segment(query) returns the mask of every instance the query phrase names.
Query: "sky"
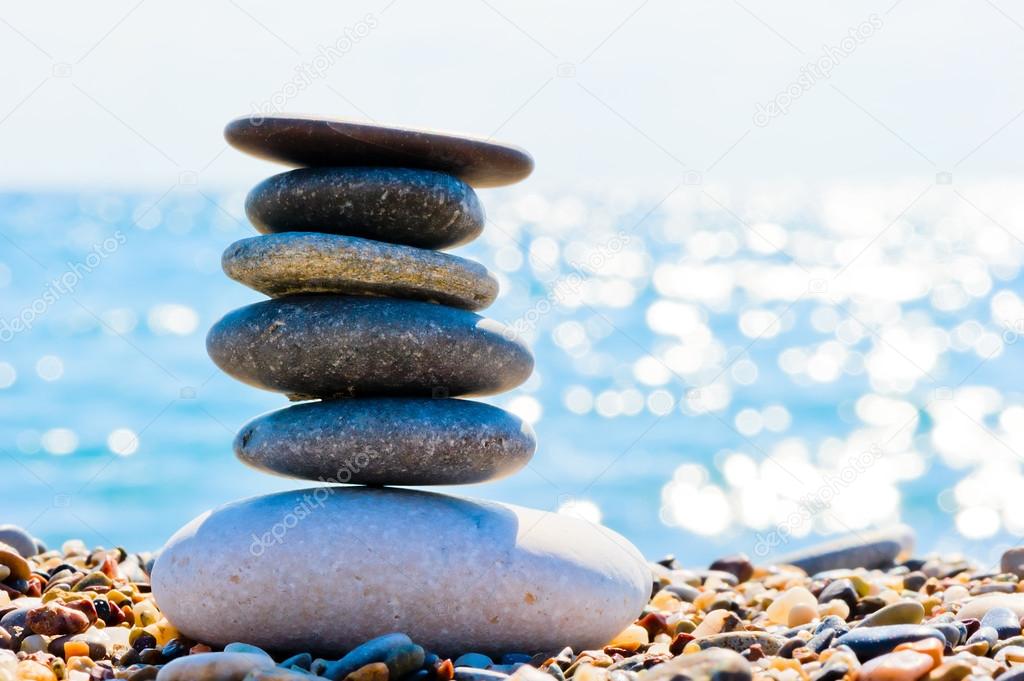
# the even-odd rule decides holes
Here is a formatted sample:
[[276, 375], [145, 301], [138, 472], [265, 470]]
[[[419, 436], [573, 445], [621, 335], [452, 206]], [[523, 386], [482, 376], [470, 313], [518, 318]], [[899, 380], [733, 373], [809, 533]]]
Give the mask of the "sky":
[[8, 3], [0, 13], [0, 57], [6, 65], [0, 102], [0, 188], [12, 190], [93, 187], [158, 190], [180, 183], [219, 189], [247, 188], [274, 168], [226, 148], [220, 131], [230, 118], [257, 110], [313, 113], [475, 133], [518, 144], [533, 152], [538, 165], [529, 190], [651, 186], [714, 181], [733, 184], [783, 179], [806, 183], [839, 179], [927, 178], [947, 172], [957, 179], [1003, 177], [1017, 172], [1024, 133], [1024, 10], [1004, 0], [771, 3], [759, 0], [510, 2], [498, 0], [466, 0], [425, 3], [406, 0], [282, 3], [248, 0], [159, 2], [155, 0], [120, 0], [101, 3]]

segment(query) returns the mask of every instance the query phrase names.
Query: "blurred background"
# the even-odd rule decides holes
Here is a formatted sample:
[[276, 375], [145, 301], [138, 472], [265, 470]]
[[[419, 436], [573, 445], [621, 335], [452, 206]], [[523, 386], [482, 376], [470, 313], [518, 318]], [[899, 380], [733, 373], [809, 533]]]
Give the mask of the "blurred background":
[[204, 353], [204, 331], [226, 311], [261, 298], [220, 273], [220, 253], [232, 241], [254, 234], [242, 211], [246, 190], [283, 169], [227, 149], [220, 132], [230, 118], [257, 112], [303, 112], [469, 132], [522, 145], [535, 155], [538, 170], [520, 186], [479, 192], [490, 217], [482, 238], [457, 252], [484, 262], [501, 279], [502, 296], [486, 314], [516, 327], [534, 346], [538, 371], [522, 389], [492, 400], [533, 423], [541, 444], [528, 469], [504, 481], [454, 491], [581, 515], [625, 534], [653, 559], [672, 552], [691, 565], [737, 549], [763, 560], [822, 538], [903, 521], [916, 527], [921, 550], [959, 550], [991, 562], [1024, 531], [1024, 394], [1022, 376], [1024, 217], [1020, 163], [1024, 133], [1024, 10], [1004, 0], [768, 3], [763, 1], [508, 2], [504, 0], [308, 2], [128, 0], [101, 4], [6, 5], [0, 13], [0, 150], [0, 521], [20, 523], [53, 544], [73, 536], [97, 544], [152, 550], [198, 512], [239, 497], [302, 485], [252, 472], [233, 459], [230, 442], [241, 423], [285, 402], [221, 375]]

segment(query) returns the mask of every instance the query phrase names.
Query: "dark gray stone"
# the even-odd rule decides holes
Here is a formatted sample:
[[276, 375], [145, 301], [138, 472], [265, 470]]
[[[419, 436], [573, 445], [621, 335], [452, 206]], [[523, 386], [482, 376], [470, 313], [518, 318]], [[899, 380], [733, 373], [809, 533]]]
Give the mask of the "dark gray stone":
[[214, 325], [207, 336], [207, 351], [216, 364], [230, 376], [254, 386], [291, 395], [292, 399], [367, 396], [416, 396], [439, 397], [494, 394], [509, 390], [524, 382], [534, 368], [530, 350], [504, 325], [464, 310], [421, 302], [383, 298], [364, 298], [323, 294], [295, 296], [256, 303], [231, 312]]
[[459, 399], [369, 398], [322, 401], [300, 404], [260, 416], [243, 427], [234, 441], [235, 454], [244, 462], [259, 469], [296, 478], [329, 482], [380, 485], [418, 485], [471, 484], [495, 479], [514, 473], [530, 460], [537, 444], [532, 429], [518, 417], [488, 404]]
[[830, 582], [820, 593], [818, 597], [818, 601], [823, 604], [835, 599], [841, 600], [847, 604], [852, 614], [858, 600], [858, 595], [851, 581], [845, 578], [841, 578]]
[[295, 232], [240, 239], [228, 247], [223, 254], [222, 267], [229, 277], [269, 296], [276, 297], [301, 293], [331, 293], [384, 296], [422, 300], [473, 310], [481, 309], [492, 303], [498, 292], [498, 283], [483, 265], [463, 258], [428, 250], [339, 235]]
[[303, 231], [340, 234], [433, 249], [447, 248], [469, 242], [481, 234], [485, 219], [484, 210], [476, 194], [470, 186], [453, 176], [437, 172], [404, 168], [302, 168], [270, 177], [253, 188], [246, 199], [246, 213], [253, 225], [262, 233]]
[[834, 640], [834, 646], [846, 645], [853, 651], [859, 660], [863, 662], [891, 651], [901, 643], [917, 641], [927, 638], [935, 638], [945, 643], [946, 639], [942, 633], [934, 628], [923, 625], [900, 624], [883, 626], [856, 628]]
[[505, 185], [520, 181], [533, 171], [533, 159], [524, 149], [483, 139], [419, 129], [385, 126], [356, 121], [289, 114], [245, 116], [229, 122], [224, 131], [225, 139], [234, 147], [259, 158], [295, 166], [380, 166], [428, 169], [452, 174], [474, 186], [489, 187]]
[[871, 569], [890, 567], [901, 554], [906, 552], [913, 546], [913, 532], [907, 526], [898, 526], [888, 529], [855, 533], [778, 558], [775, 563], [795, 565], [811, 575], [835, 569], [850, 569], [860, 567]]

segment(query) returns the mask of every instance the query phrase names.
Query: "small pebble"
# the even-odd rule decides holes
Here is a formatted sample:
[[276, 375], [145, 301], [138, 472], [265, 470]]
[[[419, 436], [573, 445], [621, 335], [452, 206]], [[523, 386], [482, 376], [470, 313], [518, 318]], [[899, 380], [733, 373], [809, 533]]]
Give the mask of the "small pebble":
[[478, 653], [466, 653], [453, 660], [454, 667], [474, 667], [486, 669], [493, 664], [493, 660], [488, 656]]
[[766, 610], [767, 617], [773, 622], [780, 624], [787, 624], [790, 610], [795, 606], [802, 604], [814, 607], [817, 605], [817, 599], [804, 587], [796, 586], [789, 589], [777, 597]]
[[28, 628], [35, 633], [50, 636], [66, 635], [79, 633], [86, 630], [90, 624], [88, 616], [79, 610], [70, 608], [53, 601], [27, 612], [26, 621]]
[[631, 651], [635, 650], [641, 646], [649, 643], [649, 635], [646, 629], [638, 625], [633, 624], [629, 626], [613, 638], [608, 644], [609, 647], [619, 648]]
[[912, 650], [904, 650], [880, 656], [869, 661], [863, 665], [858, 676], [858, 681], [914, 681], [930, 671], [934, 664], [931, 656]]
[[902, 601], [885, 606], [871, 614], [863, 620], [860, 626], [867, 627], [901, 624], [918, 624], [923, 620], [925, 613], [923, 606], [918, 601]]
[[734, 575], [738, 582], [745, 582], [753, 576], [754, 571], [754, 567], [749, 558], [749, 557], [741, 553], [715, 560], [708, 569], [712, 570], [726, 572]]
[[1021, 626], [1020, 619], [1013, 611], [1008, 608], [1002, 607], [995, 607], [988, 611], [981, 620], [981, 627], [991, 627], [996, 631], [999, 639], [1007, 639], [1016, 636], [1021, 635]]

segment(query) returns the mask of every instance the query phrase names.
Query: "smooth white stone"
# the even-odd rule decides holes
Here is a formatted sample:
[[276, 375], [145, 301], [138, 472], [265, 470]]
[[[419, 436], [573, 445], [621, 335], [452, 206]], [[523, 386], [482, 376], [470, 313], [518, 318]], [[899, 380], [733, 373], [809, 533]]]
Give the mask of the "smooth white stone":
[[975, 597], [967, 601], [957, 613], [957, 619], [961, 620], [968, 619], [981, 619], [990, 610], [997, 607], [1004, 607], [1010, 609], [1019, 617], [1024, 617], [1024, 593], [1017, 593], [1007, 594], [993, 593]]
[[652, 577], [649, 566], [632, 544], [609, 529], [567, 516], [507, 505], [412, 490], [357, 487], [319, 487], [244, 500], [201, 515], [176, 533], [159, 556], [153, 571], [153, 591], [164, 615], [187, 636], [212, 644], [244, 641], [269, 650], [311, 650], [337, 656], [369, 639], [389, 632], [402, 631], [428, 650], [450, 656], [465, 652], [540, 652], [571, 646], [576, 650], [600, 648], [638, 616], [650, 593]]
[[233, 652], [211, 652], [184, 656], [175, 659], [163, 666], [158, 673], [156, 681], [240, 681], [251, 671], [257, 669], [271, 669], [275, 666], [272, 659], [264, 655]]

